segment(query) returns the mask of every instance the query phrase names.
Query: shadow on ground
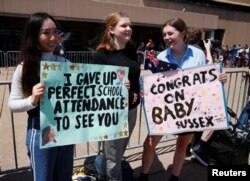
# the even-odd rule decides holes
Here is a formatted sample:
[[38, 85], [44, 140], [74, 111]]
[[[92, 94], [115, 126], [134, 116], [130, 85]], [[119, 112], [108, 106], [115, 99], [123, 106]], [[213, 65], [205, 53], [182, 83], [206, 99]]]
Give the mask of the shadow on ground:
[[[150, 175], [149, 177], [149, 181], [167, 181], [169, 178], [171, 174], [172, 170], [172, 156], [175, 150], [175, 143], [170, 145], [159, 147], [157, 148], [154, 157], [154, 161], [151, 167]], [[186, 159], [180, 176], [180, 181], [207, 181], [207, 167], [204, 167], [193, 158]], [[28, 171], [22, 171], [14, 173], [3, 175], [0, 176], [0, 181], [32, 181], [32, 179], [31, 172], [27, 170]], [[126, 160], [130, 162], [137, 162], [141, 163], [142, 157], [142, 152], [137, 152], [126, 156]], [[141, 168], [141, 166], [137, 166], [139, 167], [134, 168], [135, 178], [138, 178]], [[167, 156], [165, 155], [170, 155], [170, 159], [168, 160], [162, 159], [163, 157], [161, 156]], [[166, 162], [170, 162], [167, 168], [165, 168]]]
[[[156, 153], [154, 157], [154, 161], [151, 167], [151, 169], [149, 177], [149, 181], [166, 181], [170, 178], [172, 171], [172, 157], [169, 160], [159, 159], [162, 155], [172, 153], [173, 156], [173, 154], [175, 150], [175, 144], [171, 145], [169, 145], [157, 148]], [[182, 169], [179, 181], [191, 181], [189, 180], [196, 181], [207, 181], [207, 167], [202, 166], [201, 164], [197, 162], [194, 158], [190, 157], [189, 159], [187, 158]], [[132, 161], [139, 161], [141, 162], [142, 157], [142, 153], [140, 152], [141, 153], [136, 153], [128, 156], [126, 159], [131, 162]], [[135, 169], [134, 167], [135, 176], [136, 180], [139, 176], [139, 172], [140, 174], [141, 167], [136, 167]], [[170, 162], [167, 168], [164, 167], [166, 161]]]
[[1, 175], [0, 177], [0, 181], [32, 181], [32, 176], [30, 171], [28, 170], [24, 171], [21, 171], [9, 174]]

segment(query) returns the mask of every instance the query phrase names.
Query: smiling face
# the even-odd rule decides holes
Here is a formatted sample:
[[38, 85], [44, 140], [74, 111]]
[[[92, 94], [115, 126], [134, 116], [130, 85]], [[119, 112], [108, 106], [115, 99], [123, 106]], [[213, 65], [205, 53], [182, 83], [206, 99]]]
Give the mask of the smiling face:
[[57, 28], [54, 22], [49, 18], [47, 18], [43, 23], [40, 30], [38, 39], [39, 45], [39, 47], [43, 50], [41, 51], [48, 52], [53, 52], [55, 49], [58, 42], [58, 39]]
[[163, 37], [164, 41], [168, 47], [174, 49], [179, 46], [179, 45], [184, 43], [185, 31], [179, 32], [181, 31], [179, 31], [175, 28], [172, 26], [168, 25], [163, 28]]
[[119, 22], [114, 27], [110, 26], [109, 29], [110, 32], [114, 38], [115, 43], [121, 48], [123, 48], [125, 47], [127, 42], [131, 39], [132, 32], [131, 23], [130, 19], [128, 17], [124, 17], [119, 20]]

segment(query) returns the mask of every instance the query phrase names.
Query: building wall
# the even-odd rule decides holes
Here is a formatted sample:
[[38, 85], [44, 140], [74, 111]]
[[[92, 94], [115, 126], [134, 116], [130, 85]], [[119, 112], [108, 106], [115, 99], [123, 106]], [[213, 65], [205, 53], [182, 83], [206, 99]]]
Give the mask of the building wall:
[[206, 30], [214, 30], [218, 29], [225, 30], [223, 40], [223, 44], [250, 44], [250, 40], [247, 32], [250, 28], [250, 13], [229, 11], [222, 8], [216, 8], [206, 7], [185, 3], [180, 3], [164, 0], [41, 0], [0, 0], [0, 15], [5, 16], [10, 16], [25, 17], [37, 11], [43, 11], [47, 12], [61, 20], [69, 20], [91, 22], [102, 22], [106, 15], [114, 11], [124, 11], [128, 13], [133, 23], [137, 25], [160, 27], [167, 19], [175, 17], [183, 18], [189, 26], [204, 28]]
[[[249, 10], [247, 11], [239, 11], [240, 8], [234, 8], [225, 6], [225, 4], [221, 4], [220, 7], [204, 6], [199, 5], [192, 3], [185, 2], [185, 1], [177, 3], [170, 0], [144, 0], [145, 7], [146, 6], [155, 7], [159, 7], [176, 10], [180, 10], [184, 8], [185, 8], [185, 12], [191, 12], [205, 14], [212, 14], [218, 17], [218, 21], [217, 28], [214, 29], [224, 30], [223, 42], [221, 42], [225, 45], [242, 44], [242, 45], [246, 44], [250, 44], [250, 40], [248, 31], [250, 30], [250, 2], [249, 0], [244, 1], [244, 4], [245, 3], [249, 4]], [[243, 3], [243, 1], [244, 0], [238, 0], [239, 3]], [[227, 1], [229, 2], [233, 2], [233, 1]], [[236, 3], [236, 1], [234, 1], [234, 3]], [[206, 29], [205, 27], [202, 28]]]
[[89, 21], [100, 22], [104, 19], [106, 15], [114, 11], [124, 11], [128, 13], [133, 23], [140, 24], [156, 26], [160, 26], [165, 21], [170, 18], [176, 17], [178, 16], [183, 18], [192, 26], [198, 26], [212, 29], [217, 28], [218, 21], [218, 17], [214, 15], [209, 15], [189, 12], [187, 13], [180, 11], [166, 9], [155, 7], [148, 7], [144, 6], [144, 1], [140, 0], [117, 0], [115, 1], [95, 0], [42, 0], [44, 1], [39, 0], [0, 0], [1, 7], [0, 9], [0, 13], [8, 15], [12, 15], [11, 14], [19, 16], [26, 15], [39, 11], [44, 11], [62, 19], [76, 19], [80, 21]]

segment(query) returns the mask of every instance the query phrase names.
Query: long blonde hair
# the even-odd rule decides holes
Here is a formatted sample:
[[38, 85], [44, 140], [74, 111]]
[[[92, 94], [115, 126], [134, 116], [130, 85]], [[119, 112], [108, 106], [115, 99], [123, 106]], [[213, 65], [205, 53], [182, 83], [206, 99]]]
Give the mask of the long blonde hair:
[[104, 27], [104, 31], [101, 40], [100, 44], [97, 47], [97, 51], [104, 50], [108, 51], [112, 51], [117, 50], [117, 48], [115, 44], [114, 39], [111, 34], [109, 30], [110, 27], [115, 27], [122, 18], [129, 18], [129, 16], [124, 12], [113, 12], [106, 17]]

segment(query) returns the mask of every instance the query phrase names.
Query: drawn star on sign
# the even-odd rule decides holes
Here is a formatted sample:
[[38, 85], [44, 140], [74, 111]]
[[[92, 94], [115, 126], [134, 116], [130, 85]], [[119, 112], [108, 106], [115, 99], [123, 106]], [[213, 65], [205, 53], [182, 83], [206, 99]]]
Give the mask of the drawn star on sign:
[[104, 135], [104, 139], [108, 139], [108, 135]]
[[70, 70], [74, 70], [75, 69], [75, 65], [70, 65]]
[[126, 136], [128, 136], [128, 131], [126, 129], [124, 132], [125, 137]]
[[51, 66], [51, 70], [56, 70], [57, 66], [56, 64], [52, 63]]
[[75, 68], [76, 70], [80, 70], [80, 66], [78, 64]]
[[124, 124], [124, 128], [127, 128], [128, 127], [128, 123], [126, 121]]
[[49, 70], [49, 66], [46, 62], [43, 66], [43, 70]]
[[119, 133], [120, 136], [123, 136], [123, 132], [121, 130]]
[[46, 72], [42, 72], [42, 78], [45, 78], [46, 79], [48, 74]]

